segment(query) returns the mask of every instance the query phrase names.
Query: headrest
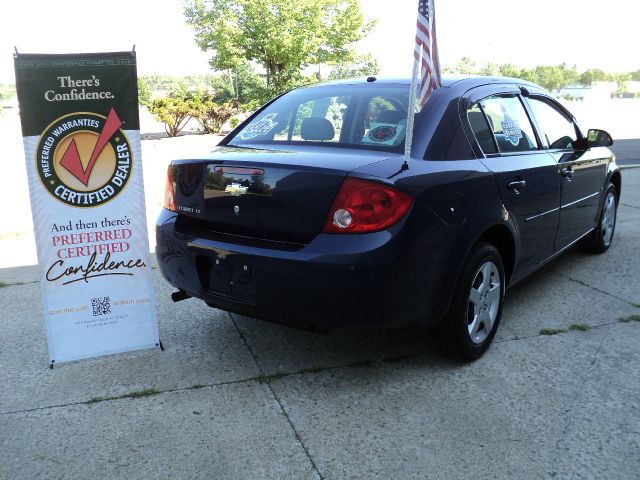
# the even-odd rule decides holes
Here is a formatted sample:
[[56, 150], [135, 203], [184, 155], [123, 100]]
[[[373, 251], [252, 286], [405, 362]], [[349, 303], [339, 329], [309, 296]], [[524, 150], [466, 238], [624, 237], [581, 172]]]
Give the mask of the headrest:
[[398, 124], [401, 120], [401, 119], [405, 117], [400, 111], [396, 110], [383, 110], [379, 112], [379, 113], [376, 119], [376, 123], [393, 124]]
[[301, 127], [301, 137], [305, 140], [325, 141], [334, 139], [335, 134], [335, 130], [332, 123], [328, 120], [324, 118], [314, 117], [310, 117], [303, 120]]
[[470, 111], [468, 114], [469, 121], [474, 132], [477, 133], [489, 130], [490, 127], [487, 122], [485, 115], [481, 112], [477, 112]]

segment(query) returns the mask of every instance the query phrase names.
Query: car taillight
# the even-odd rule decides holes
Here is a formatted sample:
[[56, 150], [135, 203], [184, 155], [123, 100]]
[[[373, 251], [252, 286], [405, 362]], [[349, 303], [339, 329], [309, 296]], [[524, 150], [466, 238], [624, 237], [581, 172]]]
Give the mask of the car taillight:
[[406, 193], [389, 186], [355, 178], [347, 177], [339, 190], [323, 227], [323, 233], [368, 233], [382, 230], [391, 226], [401, 219], [411, 207], [415, 198]]
[[173, 179], [173, 171], [171, 163], [167, 170], [167, 176], [165, 186], [163, 206], [167, 209], [173, 211], [177, 211], [176, 197], [175, 192], [175, 185]]

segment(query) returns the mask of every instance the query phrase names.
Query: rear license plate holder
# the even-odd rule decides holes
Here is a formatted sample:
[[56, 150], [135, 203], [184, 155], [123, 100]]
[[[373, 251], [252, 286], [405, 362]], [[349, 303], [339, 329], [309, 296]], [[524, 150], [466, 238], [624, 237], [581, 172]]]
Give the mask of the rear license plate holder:
[[227, 258], [222, 258], [218, 257], [213, 262], [209, 282], [209, 289], [214, 292], [223, 294], [232, 297], [236, 297], [243, 300], [253, 299], [256, 294], [256, 281], [254, 268], [248, 263]]

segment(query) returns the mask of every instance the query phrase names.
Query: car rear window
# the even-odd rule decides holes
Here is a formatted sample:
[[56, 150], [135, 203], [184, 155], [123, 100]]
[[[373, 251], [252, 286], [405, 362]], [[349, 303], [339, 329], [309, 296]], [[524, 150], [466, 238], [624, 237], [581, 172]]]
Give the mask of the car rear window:
[[409, 86], [392, 84], [356, 84], [354, 85], [313, 87], [292, 91], [279, 98], [261, 112], [247, 125], [235, 134], [228, 144], [238, 146], [248, 146], [254, 144], [280, 145], [315, 144], [402, 152], [406, 133], [407, 109], [409, 97]]

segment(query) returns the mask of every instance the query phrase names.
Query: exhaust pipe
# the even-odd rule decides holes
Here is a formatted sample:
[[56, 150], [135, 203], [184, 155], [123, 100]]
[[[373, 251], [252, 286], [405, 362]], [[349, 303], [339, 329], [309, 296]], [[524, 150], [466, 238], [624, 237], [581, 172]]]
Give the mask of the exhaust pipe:
[[171, 298], [173, 302], [178, 302], [191, 298], [191, 296], [185, 291], [181, 289], [171, 294]]

